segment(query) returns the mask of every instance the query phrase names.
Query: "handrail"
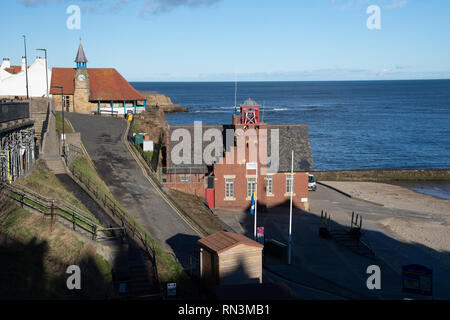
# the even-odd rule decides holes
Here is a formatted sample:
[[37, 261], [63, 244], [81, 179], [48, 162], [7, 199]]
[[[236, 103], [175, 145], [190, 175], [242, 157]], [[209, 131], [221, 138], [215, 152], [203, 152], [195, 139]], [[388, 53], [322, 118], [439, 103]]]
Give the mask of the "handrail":
[[74, 231], [75, 229], [80, 228], [91, 234], [94, 240], [101, 237], [97, 234], [101, 231], [104, 232], [108, 230], [105, 229], [95, 221], [83, 214], [87, 213], [71, 205], [72, 209], [59, 203], [66, 203], [65, 200], [48, 198], [36, 192], [30, 190], [23, 186], [22, 189], [6, 183], [0, 182], [0, 191], [5, 192], [6, 195], [13, 200], [20, 203], [22, 207], [25, 205], [46, 215], [51, 215], [52, 219], [56, 216], [58, 216], [72, 223]]
[[128, 213], [121, 208], [109, 197], [105, 194], [100, 194], [97, 184], [79, 170], [70, 165], [69, 169], [74, 176], [96, 197], [98, 201], [103, 203], [103, 205], [111, 211], [113, 215], [120, 219], [123, 229], [128, 229], [134, 237], [140, 240], [144, 248], [152, 262], [155, 278], [158, 284], [159, 283], [159, 279], [157, 270], [156, 259], [155, 243], [146, 230], [141, 227]]

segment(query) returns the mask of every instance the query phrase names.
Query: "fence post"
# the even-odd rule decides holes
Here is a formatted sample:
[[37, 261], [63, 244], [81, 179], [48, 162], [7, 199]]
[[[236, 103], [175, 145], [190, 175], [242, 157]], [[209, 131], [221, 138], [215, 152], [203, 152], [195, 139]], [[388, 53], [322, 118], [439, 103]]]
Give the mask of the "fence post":
[[73, 223], [73, 230], [76, 230], [76, 225], [75, 212], [72, 213]]
[[51, 231], [53, 231], [54, 223], [54, 200], [52, 200], [51, 203], [51, 229], [50, 227]]
[[23, 192], [21, 195], [21, 206], [23, 209], [24, 202], [24, 198], [25, 194]]
[[97, 236], [97, 227], [95, 224], [94, 227], [93, 240], [96, 240]]

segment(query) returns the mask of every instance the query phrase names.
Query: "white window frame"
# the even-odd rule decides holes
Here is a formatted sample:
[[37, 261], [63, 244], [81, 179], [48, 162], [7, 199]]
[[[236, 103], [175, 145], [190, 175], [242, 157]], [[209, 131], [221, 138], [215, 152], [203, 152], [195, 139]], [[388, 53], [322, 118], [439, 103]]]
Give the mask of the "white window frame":
[[230, 198], [234, 198], [234, 178], [225, 178], [225, 198], [232, 199]]
[[181, 175], [180, 178], [180, 182], [183, 183], [189, 183], [190, 181], [190, 176], [188, 175]]
[[289, 194], [294, 193], [294, 175], [288, 174], [286, 176], [286, 194]]
[[247, 197], [250, 198], [255, 191], [256, 193], [256, 177], [248, 177], [247, 180]]

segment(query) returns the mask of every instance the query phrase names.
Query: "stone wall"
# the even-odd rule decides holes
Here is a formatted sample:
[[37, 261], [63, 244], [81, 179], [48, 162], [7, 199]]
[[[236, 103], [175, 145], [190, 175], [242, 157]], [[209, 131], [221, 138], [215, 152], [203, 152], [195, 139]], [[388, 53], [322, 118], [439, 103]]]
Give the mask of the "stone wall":
[[347, 170], [325, 171], [318, 171], [312, 172], [317, 180], [328, 181], [380, 181], [378, 182], [387, 181], [450, 181], [450, 169], [411, 169], [405, 170], [397, 169], [369, 169], [367, 170]]

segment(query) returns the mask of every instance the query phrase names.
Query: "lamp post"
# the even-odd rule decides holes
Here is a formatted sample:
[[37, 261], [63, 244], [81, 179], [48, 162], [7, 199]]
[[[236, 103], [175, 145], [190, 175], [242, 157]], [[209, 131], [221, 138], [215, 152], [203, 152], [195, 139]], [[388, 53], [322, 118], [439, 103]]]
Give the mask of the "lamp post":
[[40, 51], [44, 51], [45, 55], [45, 61], [46, 77], [46, 91], [47, 89], [46, 93], [48, 99], [49, 98], [48, 81], [48, 75], [47, 58], [47, 50], [45, 49], [41, 49], [43, 48], [39, 49], [39, 48], [35, 50]]
[[29, 95], [28, 80], [27, 65], [27, 61], [26, 44], [26, 39], [25, 35], [23, 35], [24, 41], [25, 58], [25, 65], [26, 81], [26, 85], [27, 99], [29, 99]]
[[63, 155], [64, 159], [66, 159], [65, 154], [65, 141], [64, 124], [65, 123], [64, 116], [64, 105], [63, 96], [63, 87], [61, 86], [52, 86], [52, 88], [59, 89], [61, 90], [61, 100], [62, 118], [62, 131], [63, 149]]

